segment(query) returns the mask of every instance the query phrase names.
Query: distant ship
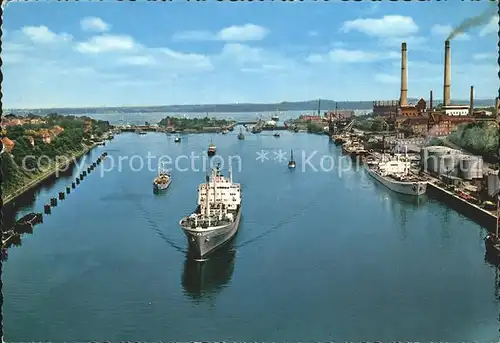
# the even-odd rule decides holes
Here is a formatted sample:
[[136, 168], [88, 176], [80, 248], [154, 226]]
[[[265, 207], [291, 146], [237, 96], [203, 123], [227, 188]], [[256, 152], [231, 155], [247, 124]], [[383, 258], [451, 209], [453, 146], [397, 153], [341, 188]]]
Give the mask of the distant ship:
[[153, 188], [154, 192], [157, 192], [162, 190], [166, 190], [169, 186], [171, 182], [171, 175], [167, 170], [161, 162], [158, 166], [158, 174], [156, 178], [154, 179], [153, 184]]
[[222, 132], [222, 134], [227, 134], [228, 132], [228, 130], [227, 129], [223, 129]]
[[216, 153], [216, 146], [212, 143], [210, 143], [207, 151], [207, 155], [210, 156], [214, 156]]
[[427, 182], [421, 180], [417, 177], [412, 175], [409, 173], [411, 164], [410, 160], [405, 157], [401, 157], [398, 153], [395, 158], [384, 162], [380, 161], [377, 163], [367, 165], [368, 173], [375, 179], [391, 190], [398, 193], [408, 195], [419, 196], [426, 193], [427, 186]]
[[271, 120], [275, 121], [279, 121], [279, 118], [278, 111], [276, 111], [276, 114], [272, 115]]
[[239, 140], [243, 140], [245, 139], [245, 135], [244, 135], [242, 130], [240, 127], [240, 132], [237, 137], [238, 137]]
[[288, 164], [288, 168], [293, 169], [296, 167], [296, 164], [293, 157], [293, 150], [291, 150], [291, 155], [290, 160]]
[[142, 135], [146, 135], [147, 133], [146, 131], [139, 129], [137, 129], [136, 132], [137, 134]]
[[180, 136], [176, 136], [174, 139], [175, 140], [173, 141], [177, 143], [181, 141], [181, 140]]
[[280, 137], [280, 133], [276, 133], [272, 136], [279, 138]]
[[195, 258], [201, 258], [214, 251], [233, 238], [237, 231], [240, 223], [242, 202], [241, 195], [241, 185], [233, 183], [231, 170], [229, 173], [229, 178], [222, 176], [219, 166], [212, 170], [211, 178], [207, 174], [206, 183], [200, 184], [198, 188], [198, 205], [194, 212], [190, 215], [181, 219], [179, 223], [187, 238], [190, 250]]

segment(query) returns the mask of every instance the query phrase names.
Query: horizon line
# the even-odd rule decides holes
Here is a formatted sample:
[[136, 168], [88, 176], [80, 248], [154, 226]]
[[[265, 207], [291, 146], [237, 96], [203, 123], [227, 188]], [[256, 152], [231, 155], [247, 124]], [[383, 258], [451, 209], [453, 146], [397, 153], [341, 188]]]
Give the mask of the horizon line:
[[[199, 104], [195, 104], [155, 105], [135, 105], [95, 106], [79, 106], [73, 107], [69, 106], [61, 107], [42, 107], [20, 108], [6, 108], [1, 111], [3, 112], [9, 110], [38, 110], [61, 109], [102, 109], [125, 108], [132, 108], [141, 107], [145, 108], [166, 107], [196, 106], [215, 106], [248, 105], [276, 105], [286, 103], [314, 102], [319, 100], [324, 101], [329, 101], [337, 103], [362, 102], [391, 101], [399, 101], [399, 99], [390, 99], [368, 100], [340, 100], [340, 101], [328, 99], [320, 99], [311, 100], [289, 101], [285, 100], [280, 102], [273, 102], [261, 103], [257, 102], [225, 103]], [[495, 97], [491, 98], [475, 97], [474, 100], [490, 100], [495, 101]], [[451, 99], [451, 101], [464, 101], [469, 102], [470, 99]], [[423, 99], [427, 101], [424, 97], [417, 97], [409, 96], [408, 99]], [[433, 102], [438, 102], [444, 100], [439, 98], [433, 98]]]

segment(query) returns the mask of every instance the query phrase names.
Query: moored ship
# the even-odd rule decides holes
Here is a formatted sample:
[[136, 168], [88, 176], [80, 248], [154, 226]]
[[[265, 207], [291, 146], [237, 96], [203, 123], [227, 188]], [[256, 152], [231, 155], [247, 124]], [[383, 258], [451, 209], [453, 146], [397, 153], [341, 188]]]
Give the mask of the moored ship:
[[156, 178], [154, 179], [153, 184], [153, 188], [154, 192], [157, 192], [162, 190], [166, 190], [169, 186], [171, 182], [171, 175], [164, 166], [164, 164], [163, 163], [159, 163], [158, 170], [158, 174]]
[[241, 128], [240, 127], [240, 132], [237, 137], [239, 140], [244, 140], [245, 138], [245, 136]]
[[211, 177], [207, 176], [206, 183], [200, 184], [198, 188], [198, 205], [194, 212], [190, 215], [181, 219], [179, 223], [187, 238], [189, 247], [194, 257], [201, 258], [206, 256], [233, 238], [237, 231], [240, 223], [242, 202], [241, 195], [241, 185], [233, 183], [231, 170], [228, 178], [222, 176], [219, 166], [212, 170]]
[[391, 190], [398, 193], [403, 194], [417, 196], [425, 194], [427, 189], [427, 182], [422, 180], [416, 176], [412, 175], [410, 172], [411, 161], [407, 158], [396, 155], [395, 159], [393, 159], [386, 161], [381, 161], [375, 164], [367, 165], [368, 174]]

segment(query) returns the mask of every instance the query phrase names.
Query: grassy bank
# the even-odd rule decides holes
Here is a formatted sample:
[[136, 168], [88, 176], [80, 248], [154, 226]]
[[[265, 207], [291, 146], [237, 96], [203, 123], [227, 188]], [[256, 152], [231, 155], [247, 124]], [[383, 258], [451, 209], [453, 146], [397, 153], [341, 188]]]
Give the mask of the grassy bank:
[[22, 174], [22, 175], [16, 184], [11, 184], [9, 188], [3, 190], [3, 204], [7, 204], [30, 189], [31, 189], [47, 179], [53, 175], [58, 171], [64, 170], [78, 159], [90, 151], [95, 145], [84, 145], [82, 142], [82, 149], [77, 151], [73, 151], [60, 157], [65, 157], [65, 161], [59, 163], [53, 162], [41, 167], [39, 171], [33, 174]]

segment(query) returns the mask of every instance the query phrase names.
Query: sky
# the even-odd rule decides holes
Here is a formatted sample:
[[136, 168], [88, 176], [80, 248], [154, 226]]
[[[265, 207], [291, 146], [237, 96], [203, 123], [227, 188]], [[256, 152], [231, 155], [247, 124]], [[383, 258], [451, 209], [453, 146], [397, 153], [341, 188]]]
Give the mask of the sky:
[[[88, 107], [97, 106], [142, 106], [227, 103], [258, 103], [311, 100], [320, 98], [341, 101], [399, 99], [401, 60], [401, 43], [406, 40], [408, 47], [408, 96], [427, 99], [432, 88], [436, 99], [442, 98], [444, 41], [453, 28], [466, 18], [481, 13], [489, 5], [485, 2], [438, 1], [422, 2], [306, 2], [301, 3], [263, 2], [207, 2], [23, 2], [9, 3], [4, 10], [2, 61], [3, 83], [2, 87], [4, 108]], [[452, 75], [451, 95], [453, 99], [469, 99], [470, 85], [474, 85], [476, 98], [492, 99], [498, 95], [498, 15], [484, 25], [457, 36], [451, 43]]]

